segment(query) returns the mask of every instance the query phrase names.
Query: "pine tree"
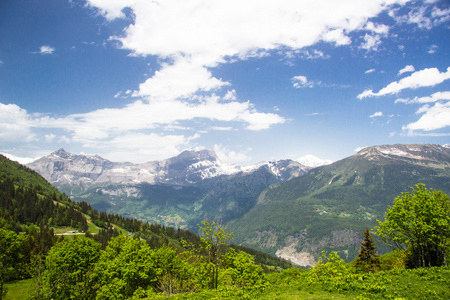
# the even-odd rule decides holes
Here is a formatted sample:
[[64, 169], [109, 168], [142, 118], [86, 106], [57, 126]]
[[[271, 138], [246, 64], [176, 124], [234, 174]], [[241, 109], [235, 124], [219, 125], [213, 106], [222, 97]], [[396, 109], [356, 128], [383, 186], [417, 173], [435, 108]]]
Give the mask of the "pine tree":
[[367, 228], [363, 234], [364, 240], [361, 244], [360, 249], [360, 253], [356, 256], [355, 266], [359, 271], [372, 272], [376, 272], [380, 264], [379, 258], [376, 252], [377, 246], [370, 234], [370, 230]]

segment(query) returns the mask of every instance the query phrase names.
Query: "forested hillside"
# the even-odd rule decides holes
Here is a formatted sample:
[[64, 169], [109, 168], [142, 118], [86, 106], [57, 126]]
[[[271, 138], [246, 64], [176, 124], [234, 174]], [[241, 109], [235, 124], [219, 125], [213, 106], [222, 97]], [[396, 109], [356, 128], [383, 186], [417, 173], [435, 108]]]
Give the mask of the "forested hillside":
[[[424, 144], [404, 145], [400, 144], [368, 147], [349, 157], [329, 165], [313, 169], [303, 176], [269, 187], [261, 193], [255, 206], [241, 217], [226, 224], [235, 234], [236, 241], [248, 247], [253, 247], [266, 252], [296, 259], [299, 264], [312, 265], [322, 250], [335, 251], [348, 262], [352, 260], [358, 252], [362, 233], [367, 227], [372, 228], [377, 225], [377, 220], [383, 220], [385, 211], [395, 198], [402, 193], [407, 192], [418, 183], [423, 183], [428, 187], [450, 193], [450, 149], [437, 145]], [[384, 246], [379, 249], [383, 253], [392, 250]]]
[[[219, 267], [206, 259], [211, 250], [217, 259], [222, 255], [229, 257], [228, 268], [233, 268], [239, 259], [250, 268], [250, 276], [257, 276], [250, 281], [258, 280], [265, 270], [275, 267], [290, 267], [289, 263], [254, 250], [237, 246], [229, 248], [227, 239], [214, 244], [213, 237], [217, 233], [215, 228], [207, 241], [191, 231], [154, 224], [97, 211], [85, 202], [74, 203], [65, 195], [60, 193], [36, 172], [0, 156], [0, 243], [1, 283], [0, 295], [4, 294], [4, 283], [34, 277], [35, 297], [40, 298], [66, 299], [75, 292], [81, 297], [89, 299], [102, 292], [98, 290], [98, 285], [81, 288], [82, 280], [89, 280], [83, 272], [89, 270], [89, 275], [94, 262], [100, 264], [100, 256], [105, 266], [109, 266], [119, 253], [123, 253], [123, 265], [113, 272], [123, 272], [122, 267], [131, 263], [127, 257], [137, 255], [141, 261], [134, 261], [134, 267], [140, 270], [128, 285], [127, 291], [120, 291], [125, 295], [131, 296], [141, 288], [170, 293], [210, 286], [209, 278], [213, 269]], [[83, 237], [61, 234], [56, 236], [55, 231], [62, 232], [83, 233]], [[114, 281], [110, 289], [114, 289], [124, 283]], [[111, 282], [112, 278], [96, 279]], [[194, 277], [202, 281], [191, 281]], [[104, 291], [106, 296], [112, 291]], [[153, 277], [148, 278], [150, 271]], [[111, 250], [116, 254], [108, 254]], [[86, 262], [78, 261], [86, 258]]]

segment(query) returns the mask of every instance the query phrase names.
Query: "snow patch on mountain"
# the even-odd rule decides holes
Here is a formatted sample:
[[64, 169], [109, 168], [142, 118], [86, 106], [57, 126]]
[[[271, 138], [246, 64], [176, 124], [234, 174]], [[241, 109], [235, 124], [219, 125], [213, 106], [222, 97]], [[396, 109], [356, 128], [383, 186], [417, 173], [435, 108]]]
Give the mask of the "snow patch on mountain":
[[305, 155], [296, 160], [298, 162], [303, 165], [308, 167], [313, 168], [321, 166], [326, 165], [333, 163], [333, 161], [329, 160], [322, 159], [312, 155]]

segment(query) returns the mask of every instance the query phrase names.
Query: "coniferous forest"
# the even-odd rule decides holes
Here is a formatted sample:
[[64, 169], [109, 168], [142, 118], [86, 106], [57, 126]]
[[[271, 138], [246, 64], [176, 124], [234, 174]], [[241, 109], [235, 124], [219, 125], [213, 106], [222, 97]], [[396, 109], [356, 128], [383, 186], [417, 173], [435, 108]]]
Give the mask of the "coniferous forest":
[[[448, 266], [450, 243], [450, 204], [448, 195], [419, 184], [407, 193], [398, 196], [386, 212], [385, 220], [379, 222], [379, 226], [361, 233], [363, 240], [360, 253], [351, 263], [345, 263], [336, 252], [323, 252], [315, 266], [309, 269], [296, 267], [285, 261], [255, 250], [231, 244], [233, 234], [214, 220], [206, 220], [200, 224], [198, 233], [96, 211], [86, 202], [73, 202], [65, 195], [60, 193], [34, 171], [0, 156], [0, 299], [160, 299], [164, 298], [185, 299], [317, 299], [321, 298], [352, 299], [450, 299], [450, 270]], [[393, 247], [393, 251], [381, 256], [377, 255], [374, 234]]]

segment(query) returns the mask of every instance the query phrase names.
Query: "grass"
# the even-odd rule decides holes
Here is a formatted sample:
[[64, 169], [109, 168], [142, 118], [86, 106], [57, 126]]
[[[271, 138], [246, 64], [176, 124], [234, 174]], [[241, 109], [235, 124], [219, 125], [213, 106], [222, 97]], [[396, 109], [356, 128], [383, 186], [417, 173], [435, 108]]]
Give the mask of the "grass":
[[21, 300], [26, 299], [35, 294], [35, 283], [34, 279], [27, 279], [25, 280], [21, 280], [13, 282], [7, 283], [5, 285], [7, 292], [4, 298], [4, 300]]

